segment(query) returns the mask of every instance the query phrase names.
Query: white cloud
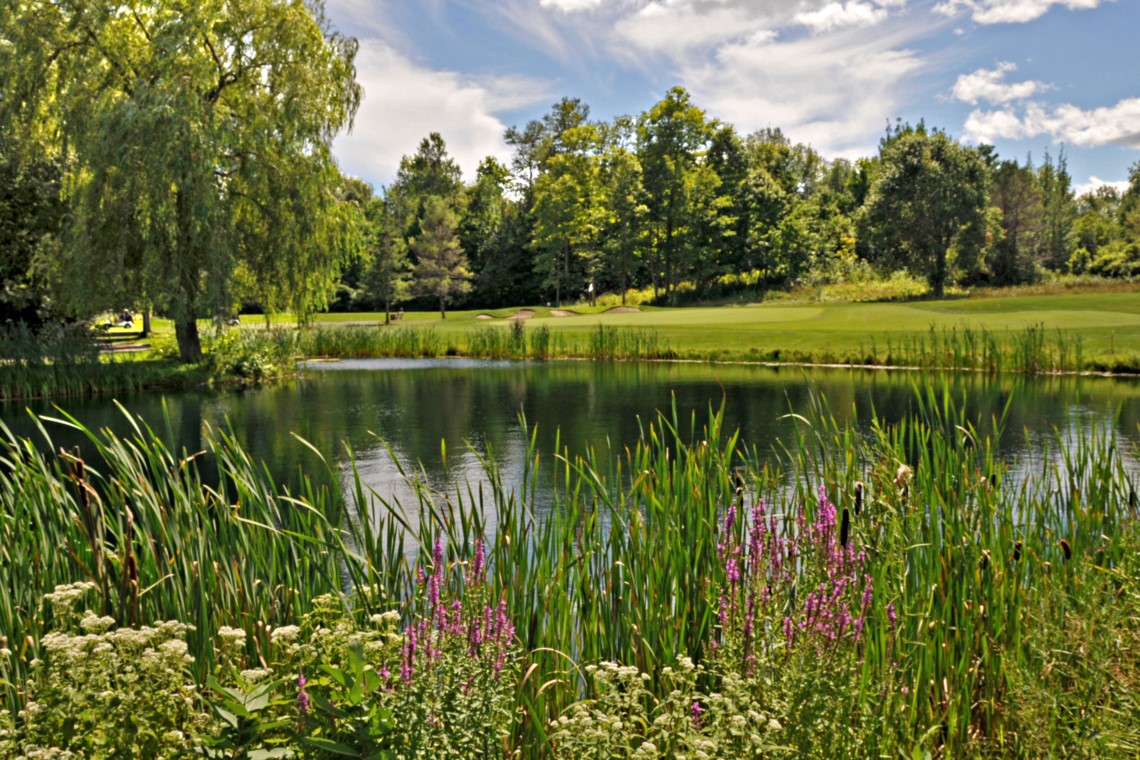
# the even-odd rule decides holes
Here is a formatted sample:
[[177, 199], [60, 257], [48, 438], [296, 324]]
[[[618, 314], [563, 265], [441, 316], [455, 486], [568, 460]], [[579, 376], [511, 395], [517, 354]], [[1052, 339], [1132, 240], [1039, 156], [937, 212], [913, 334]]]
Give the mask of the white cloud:
[[1049, 89], [1049, 85], [1035, 81], [1027, 81], [1007, 84], [1004, 80], [1006, 74], [1017, 70], [1016, 64], [1009, 62], [1000, 62], [996, 69], [979, 69], [969, 74], [960, 75], [952, 89], [952, 96], [958, 100], [974, 105], [980, 100], [985, 100], [991, 103], [1000, 104], [1028, 98], [1039, 92]]
[[655, 0], [643, 6], [634, 13], [619, 20], [614, 27], [618, 40], [618, 54], [627, 43], [638, 50], [626, 50], [627, 55], [635, 55], [639, 52], [655, 53], [680, 60], [693, 53], [702, 53], [730, 40], [745, 38], [758, 34], [768, 38], [773, 34], [765, 17], [741, 3], [726, 2], [713, 5], [683, 0]]
[[1083, 109], [1071, 104], [1052, 106], [1031, 102], [1019, 111], [1009, 106], [993, 111], [974, 110], [967, 118], [964, 138], [977, 142], [992, 142], [996, 139], [1017, 140], [1047, 135], [1055, 142], [1087, 147], [1113, 145], [1140, 150], [1140, 98], [1131, 98], [1120, 101], [1114, 105], [1092, 109]]
[[473, 178], [479, 162], [489, 154], [505, 160], [510, 153], [502, 138], [506, 125], [494, 114], [542, 102], [551, 96], [546, 83], [521, 76], [474, 78], [452, 72], [432, 70], [418, 65], [383, 42], [363, 39], [357, 59], [358, 80], [364, 88], [364, 100], [356, 116], [353, 132], [336, 139], [335, 151], [344, 170], [378, 184], [387, 184], [394, 178], [401, 156], [415, 152], [421, 139], [433, 131], [440, 132], [447, 143], [449, 154], [458, 161], [467, 179]]
[[824, 32], [840, 28], [870, 26], [885, 20], [888, 14], [888, 9], [870, 3], [850, 1], [846, 3], [840, 2], [832, 2], [818, 10], [800, 13], [793, 18], [795, 22], [808, 28], [816, 33]]
[[1073, 10], [1093, 9], [1110, 0], [946, 0], [937, 5], [934, 10], [945, 15], [952, 16], [964, 11], [970, 14], [972, 20], [980, 24], [1017, 23], [1025, 23], [1039, 18], [1049, 12], [1053, 6], [1058, 5]]
[[540, 6], [548, 8], [552, 8], [565, 13], [570, 13], [596, 9], [603, 4], [603, 0], [540, 0]]
[[682, 71], [682, 82], [693, 91], [695, 101], [707, 107], [711, 115], [725, 119], [745, 133], [767, 126], [779, 127], [793, 140], [808, 143], [828, 156], [863, 155], [872, 148], [887, 122], [898, 114], [905, 81], [924, 66], [917, 54], [902, 47], [912, 32], [903, 29], [871, 35], [852, 29], [841, 32], [784, 41], [755, 41], [727, 44], [718, 49], [715, 62]]
[[1112, 181], [1102, 180], [1095, 176], [1090, 176], [1086, 182], [1074, 185], [1073, 190], [1077, 197], [1093, 192], [1101, 187], [1106, 186], [1116, 189], [1119, 193], [1123, 193], [1127, 191], [1130, 183], [1126, 180]]

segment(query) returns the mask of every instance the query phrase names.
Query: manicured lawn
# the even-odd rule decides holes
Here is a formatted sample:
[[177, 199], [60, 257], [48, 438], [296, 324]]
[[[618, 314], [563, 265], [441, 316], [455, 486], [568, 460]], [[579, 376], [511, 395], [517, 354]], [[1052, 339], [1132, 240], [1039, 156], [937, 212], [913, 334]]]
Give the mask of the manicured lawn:
[[[544, 306], [525, 306], [507, 309], [450, 311], [444, 320], [437, 311], [405, 312], [403, 319], [383, 327], [383, 313], [335, 313], [316, 315], [315, 326], [375, 326], [379, 329], [430, 329], [463, 354], [466, 334], [490, 328], [507, 329], [519, 312], [534, 312], [524, 323], [529, 334], [543, 326], [564, 345], [586, 345], [599, 325], [652, 332], [680, 358], [709, 360], [845, 362], [871, 356], [881, 357], [904, 342], [928, 338], [932, 330], [943, 338], [953, 331], [984, 331], [999, 340], [1020, 335], [1028, 328], [1043, 326], [1050, 342], [1062, 331], [1070, 341], [1079, 336], [1084, 359], [1116, 357], [1120, 366], [1140, 366], [1140, 288], [1128, 293], [1119, 291], [995, 296], [892, 303], [780, 303], [676, 308], [642, 307], [637, 311], [617, 311], [610, 308], [568, 305], [561, 310]], [[172, 341], [174, 328], [168, 320], [154, 319], [156, 339]], [[242, 326], [257, 330], [267, 324], [261, 315], [242, 316]], [[287, 314], [270, 317], [274, 326], [292, 325]], [[204, 338], [212, 334], [213, 324], [205, 320], [200, 324]], [[112, 329], [109, 337], [124, 339], [131, 332]]]
[[[608, 312], [601, 308], [565, 307], [576, 315], [554, 317], [548, 307], [525, 307], [487, 311], [454, 311], [441, 321], [437, 312], [407, 312], [400, 325], [430, 327], [446, 335], [478, 327], [510, 325], [508, 318], [524, 308], [531, 308], [536, 314], [526, 321], [528, 330], [542, 325], [567, 337], [585, 339], [598, 324], [656, 331], [683, 358], [750, 358], [778, 350], [785, 354], [809, 354], [821, 359], [828, 353], [837, 358], [867, 351], [874, 342], [878, 347], [935, 330], [983, 329], [997, 335], [1020, 332], [1031, 326], [1043, 325], [1047, 331], [1063, 330], [1082, 337], [1085, 354], [1140, 354], [1140, 291], [975, 298], [901, 303], [761, 304], [741, 306], [666, 308], [646, 307], [635, 313]], [[316, 324], [382, 321], [383, 314], [319, 315]], [[494, 319], [477, 319], [478, 314], [490, 314]]]

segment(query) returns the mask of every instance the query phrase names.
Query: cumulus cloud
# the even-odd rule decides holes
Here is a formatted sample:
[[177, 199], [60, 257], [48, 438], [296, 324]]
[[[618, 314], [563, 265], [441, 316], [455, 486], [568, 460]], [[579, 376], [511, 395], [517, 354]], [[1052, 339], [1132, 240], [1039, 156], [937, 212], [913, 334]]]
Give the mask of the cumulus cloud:
[[433, 131], [440, 132], [467, 179], [473, 178], [479, 162], [489, 154], [505, 160], [510, 153], [502, 139], [506, 125], [494, 114], [543, 102], [551, 96], [547, 83], [519, 76], [478, 78], [422, 67], [380, 40], [362, 40], [357, 60], [358, 79], [366, 93], [351, 134], [338, 136], [334, 148], [344, 171], [379, 184], [387, 184], [394, 178], [401, 156], [415, 152], [421, 139]]
[[968, 116], [965, 126], [965, 140], [988, 143], [998, 139], [1018, 140], [1046, 135], [1055, 142], [1087, 147], [1114, 145], [1132, 149], [1140, 149], [1140, 98], [1128, 98], [1110, 106], [1091, 109], [1084, 109], [1071, 104], [1052, 106], [1031, 102], [1020, 109], [1008, 106], [992, 111], [975, 110]]
[[1103, 180], [1095, 176], [1090, 176], [1086, 182], [1074, 185], [1073, 189], [1076, 196], [1079, 196], [1094, 192], [1100, 188], [1105, 186], [1113, 188], [1119, 193], [1123, 193], [1128, 190], [1130, 184], [1127, 180], [1113, 181]]
[[985, 25], [1003, 23], [1024, 23], [1032, 21], [1048, 13], [1054, 5], [1074, 10], [1094, 9], [1103, 3], [1112, 0], [945, 0], [934, 7], [936, 12], [951, 16], [964, 12], [969, 14], [974, 22]]
[[1000, 62], [996, 69], [979, 69], [969, 74], [960, 75], [952, 89], [952, 94], [955, 99], [974, 105], [983, 100], [996, 104], [1025, 99], [1050, 88], [1047, 84], [1035, 81], [1008, 83], [1004, 81], [1006, 74], [1017, 70], [1016, 64], [1009, 62]]

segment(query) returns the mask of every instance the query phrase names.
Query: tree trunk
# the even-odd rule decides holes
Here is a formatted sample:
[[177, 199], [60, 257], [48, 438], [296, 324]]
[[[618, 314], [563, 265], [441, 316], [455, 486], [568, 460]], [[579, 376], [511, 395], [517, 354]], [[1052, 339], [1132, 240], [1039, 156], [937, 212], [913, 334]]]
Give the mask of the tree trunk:
[[201, 343], [196, 318], [178, 315], [175, 319], [175, 331], [179, 349], [181, 363], [196, 363], [202, 359]]
[[145, 338], [149, 336], [152, 330], [151, 317], [151, 312], [149, 308], [143, 310], [143, 324], [141, 337]]
[[386, 326], [390, 324], [390, 310], [391, 312], [390, 303], [390, 297], [385, 300], [385, 319], [384, 323]]
[[934, 266], [930, 283], [932, 288], [934, 298], [941, 299], [944, 294], [944, 288], [947, 277], [947, 262], [946, 247], [942, 247], [935, 253], [934, 260]]
[[440, 303], [441, 319], [446, 319], [445, 306], [445, 298], [442, 294], [440, 297]]

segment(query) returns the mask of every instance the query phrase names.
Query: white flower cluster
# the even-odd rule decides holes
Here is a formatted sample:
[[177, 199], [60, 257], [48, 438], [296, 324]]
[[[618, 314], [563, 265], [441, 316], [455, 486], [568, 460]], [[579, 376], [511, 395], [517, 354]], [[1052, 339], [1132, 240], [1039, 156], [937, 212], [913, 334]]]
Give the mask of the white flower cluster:
[[84, 616], [80, 621], [80, 627], [86, 632], [90, 634], [101, 634], [109, 630], [114, 626], [116, 621], [111, 616], [97, 616], [94, 612], [87, 610]]
[[226, 626], [222, 626], [218, 632], [218, 637], [222, 642], [224, 647], [232, 646], [236, 647], [245, 645], [246, 639], [246, 633], [243, 629]]
[[44, 599], [51, 603], [57, 614], [66, 614], [70, 612], [78, 600], [88, 591], [96, 588], [95, 583], [84, 581], [69, 584], [57, 585], [52, 592], [45, 595]]
[[300, 626], [292, 625], [285, 625], [277, 628], [271, 631], [270, 638], [271, 642], [276, 645], [280, 645], [289, 644], [295, 642], [300, 633]]
[[255, 684], [265, 679], [271, 675], [271, 671], [264, 668], [243, 669], [240, 673], [241, 679], [248, 684]]

